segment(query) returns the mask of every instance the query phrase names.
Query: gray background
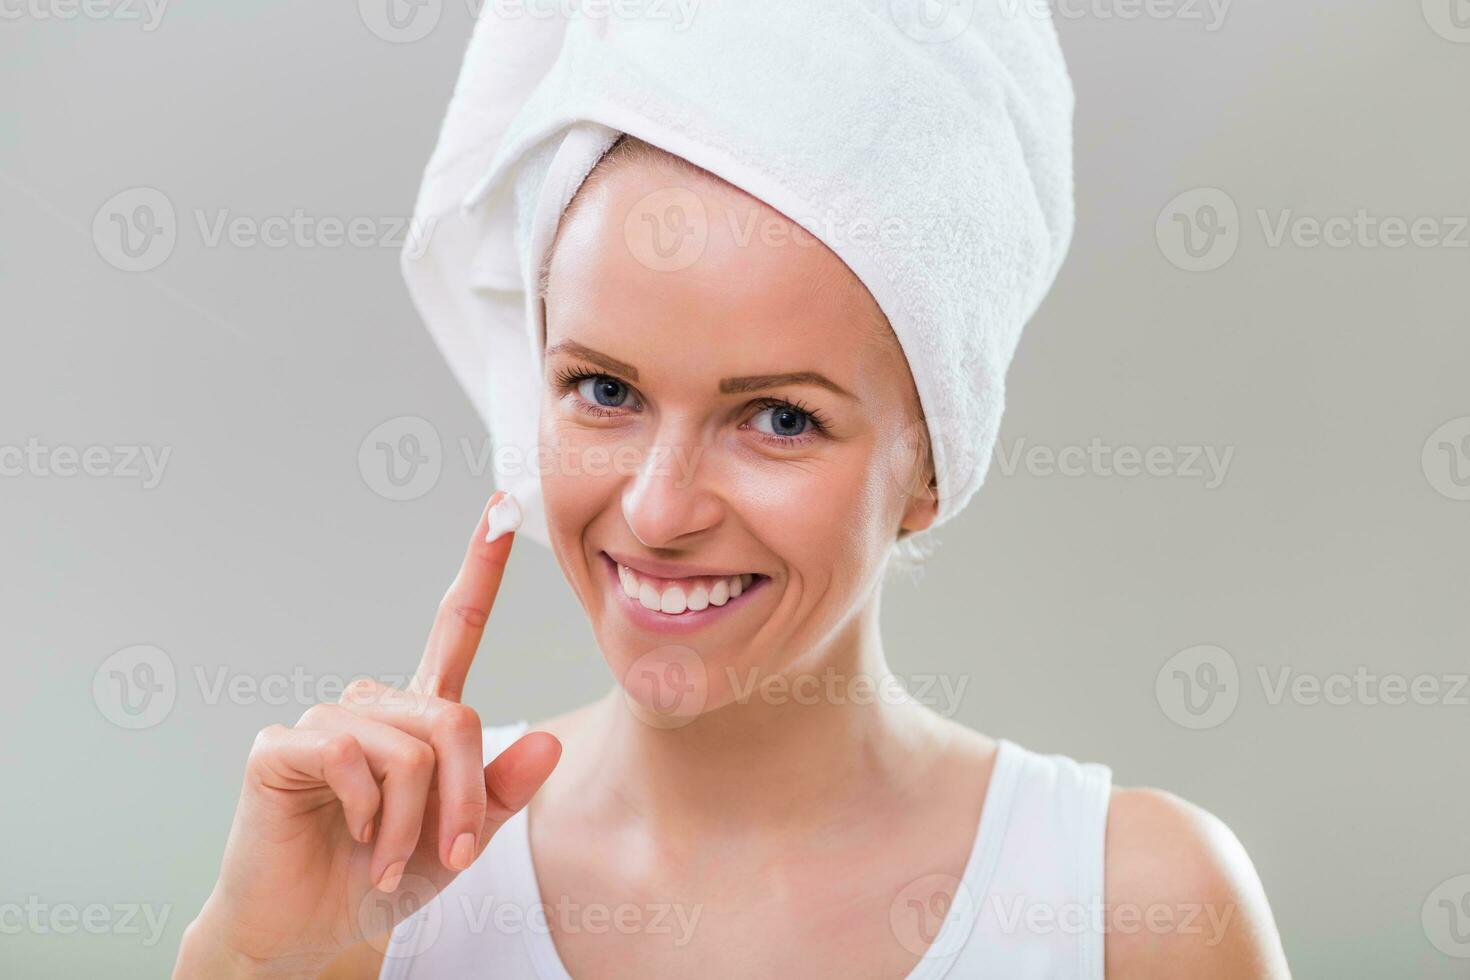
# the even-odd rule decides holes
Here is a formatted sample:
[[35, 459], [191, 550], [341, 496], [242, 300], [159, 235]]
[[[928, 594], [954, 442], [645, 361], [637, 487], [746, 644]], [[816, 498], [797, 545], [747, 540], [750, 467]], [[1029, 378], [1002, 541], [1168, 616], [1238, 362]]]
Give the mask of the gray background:
[[[1470, 426], [1469, 241], [1387, 248], [1359, 233], [1344, 247], [1272, 241], [1260, 217], [1433, 217], [1442, 240], [1470, 210], [1464, 163], [1470, 156], [1470, 26], [1456, 30], [1449, 0], [1338, 3], [1239, 0], [1216, 15], [1182, 0], [1143, 11], [1126, 0], [1072, 0], [1057, 16], [1077, 88], [1078, 231], [1069, 262], [1017, 354], [1000, 451], [985, 488], [918, 580], [896, 580], [885, 599], [885, 633], [894, 670], [917, 681], [963, 685], [956, 717], [1032, 747], [1111, 763], [1118, 783], [1165, 786], [1224, 817], [1255, 857], [1298, 976], [1464, 977], [1470, 968], [1439, 899], [1463, 897], [1470, 866], [1467, 691], [1448, 696], [1467, 667]], [[490, 486], [462, 450], [482, 448], [485, 432], [415, 318], [390, 248], [209, 244], [196, 216], [405, 219], [450, 93], [473, 13], [450, 0], [425, 38], [400, 44], [376, 36], [355, 4], [197, 1], [169, 8], [151, 31], [141, 5], [69, 19], [0, 20], [0, 446], [170, 448], [158, 486], [126, 474], [63, 477], [30, 464], [0, 479], [0, 651], [5, 667], [0, 907], [107, 908], [91, 933], [0, 920], [0, 971], [12, 976], [162, 976], [182, 931], [211, 887], [253, 732], [300, 715], [311, 693], [271, 705], [245, 687], [214, 697], [214, 683], [393, 675], [413, 668], [429, 620]], [[466, 699], [495, 721], [540, 717], [598, 695], [609, 681], [575, 601], [548, 553], [522, 542]], [[439, 479], [414, 501], [386, 500], [358, 449], [376, 425], [405, 415], [426, 420], [441, 439]], [[138, 186], [160, 190], [177, 210], [177, 243], [156, 269], [129, 273], [107, 262], [108, 200]], [[1165, 475], [1057, 474], [1017, 451], [1087, 446], [1233, 452], [1219, 486], [1181, 464]], [[158, 648], [173, 671], [168, 715], [139, 731], [107, 689], [108, 657], [140, 643]], [[1355, 671], [1442, 683], [1436, 703], [1387, 705], [1355, 689], [1339, 704], [1272, 693], [1282, 668], [1320, 680]], [[1200, 271], [1186, 271], [1173, 213], [1208, 221], [1199, 188], [1221, 190], [1238, 209]], [[1191, 716], [1173, 669], [1198, 677], [1200, 644], [1220, 646], [1216, 708]], [[157, 941], [123, 920], [130, 905], [168, 916]]]

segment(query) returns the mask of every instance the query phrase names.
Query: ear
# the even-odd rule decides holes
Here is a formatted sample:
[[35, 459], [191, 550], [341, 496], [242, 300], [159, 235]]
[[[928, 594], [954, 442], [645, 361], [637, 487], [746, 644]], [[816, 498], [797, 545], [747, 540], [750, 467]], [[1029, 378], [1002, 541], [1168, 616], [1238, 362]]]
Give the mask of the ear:
[[932, 476], [924, 490], [910, 494], [900, 525], [901, 533], [908, 534], [926, 530], [931, 527], [937, 518], [938, 506], [938, 493], [936, 480]]

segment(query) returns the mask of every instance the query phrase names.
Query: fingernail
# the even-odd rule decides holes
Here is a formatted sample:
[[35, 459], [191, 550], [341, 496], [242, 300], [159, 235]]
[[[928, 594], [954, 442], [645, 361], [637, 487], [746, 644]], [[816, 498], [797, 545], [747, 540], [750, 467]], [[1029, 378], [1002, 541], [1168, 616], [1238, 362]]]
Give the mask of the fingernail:
[[450, 866], [456, 870], [462, 871], [468, 868], [474, 859], [476, 842], [475, 836], [471, 833], [466, 832], [459, 835], [453, 843], [450, 854]]
[[373, 821], [370, 817], [363, 827], [358, 838], [361, 843], [366, 844], [370, 842], [372, 838], [374, 830], [374, 825]]
[[384, 893], [391, 893], [397, 888], [403, 876], [406, 865], [406, 862], [399, 861], [387, 867], [379, 880], [376, 887]]
[[486, 542], [492, 542], [504, 535], [519, 528], [522, 521], [522, 512], [515, 498], [508, 492], [504, 492], [500, 499], [491, 506], [487, 515], [487, 527]]

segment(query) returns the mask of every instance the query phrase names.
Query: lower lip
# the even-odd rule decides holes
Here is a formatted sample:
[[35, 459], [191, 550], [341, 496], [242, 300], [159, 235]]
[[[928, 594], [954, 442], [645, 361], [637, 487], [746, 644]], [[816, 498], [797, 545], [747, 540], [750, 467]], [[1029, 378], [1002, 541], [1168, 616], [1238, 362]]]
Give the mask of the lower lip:
[[650, 632], [673, 633], [687, 633], [703, 629], [720, 621], [745, 605], [749, 597], [761, 591], [770, 579], [762, 577], [756, 579], [739, 596], [731, 598], [722, 606], [709, 605], [705, 609], [677, 614], [667, 614], [644, 607], [639, 600], [626, 594], [619, 577], [617, 564], [605, 554], [599, 554], [600, 559], [605, 566], [614, 600], [637, 626]]

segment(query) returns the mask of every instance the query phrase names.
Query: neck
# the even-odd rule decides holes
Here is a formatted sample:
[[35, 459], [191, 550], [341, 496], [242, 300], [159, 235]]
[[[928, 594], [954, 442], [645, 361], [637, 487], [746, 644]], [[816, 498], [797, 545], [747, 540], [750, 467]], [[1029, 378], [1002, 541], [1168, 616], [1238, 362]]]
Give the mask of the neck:
[[612, 819], [636, 820], [668, 843], [748, 836], [753, 827], [784, 833], [814, 829], [870, 799], [875, 790], [911, 785], [920, 774], [912, 761], [938, 737], [933, 715], [909, 697], [887, 666], [878, 627], [877, 590], [867, 606], [838, 632], [774, 676], [757, 669], [722, 669], [711, 679], [711, 690], [729, 690], [734, 700], [679, 727], [664, 730], [642, 722], [630, 711], [618, 686], [596, 704], [577, 738], [584, 763], [577, 765], [576, 793]]

